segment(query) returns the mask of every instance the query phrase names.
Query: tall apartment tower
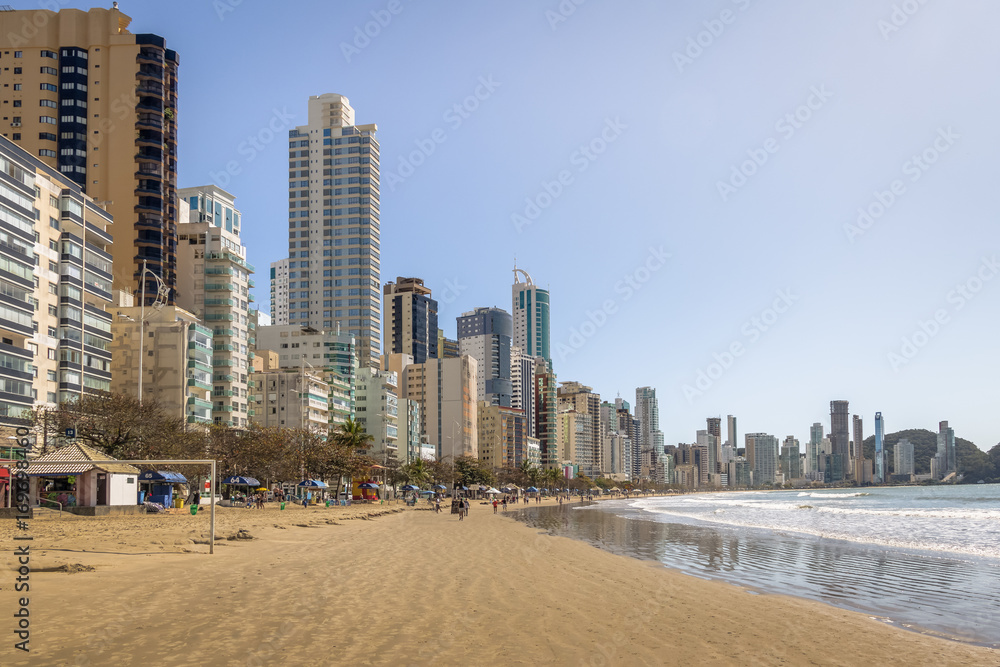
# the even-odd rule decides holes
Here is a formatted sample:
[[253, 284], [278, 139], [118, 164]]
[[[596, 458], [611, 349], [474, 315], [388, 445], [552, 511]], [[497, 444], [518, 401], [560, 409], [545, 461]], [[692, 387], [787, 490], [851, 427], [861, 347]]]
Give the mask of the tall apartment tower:
[[254, 325], [249, 316], [253, 299], [249, 291], [254, 285], [252, 277], [255, 268], [246, 261], [246, 247], [242, 244], [240, 235], [242, 220], [233, 195], [213, 185], [179, 189], [178, 262], [178, 305], [197, 316], [205, 326], [213, 330], [213, 411], [213, 423], [245, 428], [253, 411], [253, 402], [248, 391], [249, 363], [254, 357], [250, 341], [255, 338]]
[[750, 433], [745, 435], [746, 443], [747, 458], [753, 473], [753, 485], [758, 486], [764, 483], [774, 483], [776, 474], [779, 469], [779, 450], [778, 439], [774, 436], [763, 433]]
[[465, 313], [457, 319], [458, 337], [460, 354], [474, 357], [478, 363], [478, 385], [477, 400], [503, 407], [511, 407], [512, 382], [511, 377], [511, 315], [500, 308], [478, 308], [473, 311]]
[[707, 420], [707, 428], [708, 434], [714, 437], [714, 451], [710, 452], [710, 460], [714, 465], [712, 473], [716, 473], [721, 472], [721, 448], [722, 444], [721, 431], [721, 417], [717, 418], [709, 417]]
[[649, 387], [641, 387], [636, 389], [635, 417], [640, 421], [640, 448], [644, 451], [656, 450], [656, 454], [663, 453], [662, 446], [662, 434], [659, 430], [659, 414], [655, 388]]
[[574, 412], [587, 417], [573, 421], [574, 426], [582, 425], [585, 433], [572, 436], [588, 450], [578, 453], [576, 458], [570, 458], [573, 462], [584, 461], [588, 469], [580, 471], [589, 476], [597, 474], [604, 469], [603, 452], [601, 448], [603, 428], [601, 422], [600, 395], [593, 392], [592, 388], [575, 381], [562, 382], [557, 391], [561, 427], [567, 427], [569, 423], [561, 416], [567, 412]]
[[810, 436], [806, 453], [806, 473], [817, 473], [822, 470], [822, 455], [821, 450], [824, 437], [824, 430], [821, 423], [817, 422], [810, 427]]
[[957, 472], [957, 464], [954, 429], [949, 427], [948, 421], [941, 421], [939, 424], [939, 430], [937, 436], [936, 470], [938, 478], [942, 478], [951, 473]]
[[546, 468], [554, 468], [559, 466], [558, 437], [557, 408], [558, 404], [557, 391], [557, 377], [554, 371], [544, 357], [535, 356], [533, 393], [535, 428], [535, 437], [539, 440], [541, 465]]
[[851, 477], [850, 454], [849, 414], [848, 401], [836, 400], [830, 402], [832, 452], [831, 457], [831, 481], [842, 481]]
[[438, 303], [431, 296], [431, 288], [425, 287], [422, 279], [398, 277], [396, 282], [387, 282], [384, 288], [383, 348], [385, 354], [400, 353], [412, 355], [414, 363], [423, 363], [429, 358], [438, 358]]
[[288, 270], [289, 260], [286, 258], [270, 264], [270, 313], [272, 325], [283, 326], [288, 324]]
[[908, 439], [903, 438], [897, 442], [894, 449], [894, 474], [901, 475], [913, 475], [915, 471], [914, 446]]
[[861, 416], [857, 415], [853, 415], [852, 419], [853, 441], [853, 471], [854, 479], [860, 484], [864, 478], [863, 472], [865, 459], [863, 449], [863, 443], [864, 439], [863, 432], [863, 420]]
[[881, 411], [877, 412], [875, 416], [875, 464], [874, 468], [875, 478], [875, 483], [884, 483], [886, 480], [886, 474], [884, 446], [884, 423]]
[[325, 94], [308, 99], [308, 124], [289, 130], [289, 167], [288, 324], [355, 335], [359, 366], [379, 368], [381, 355], [379, 167], [379, 147], [376, 137], [377, 125], [355, 125], [354, 111], [346, 97], [336, 94]]
[[735, 457], [735, 451], [738, 447], [737, 418], [732, 415], [727, 415], [727, 441], [733, 448]]
[[4, 174], [0, 189], [0, 294], [0, 424], [21, 425], [35, 405], [71, 402], [82, 394], [99, 394], [110, 390], [112, 353], [111, 216], [87, 197], [73, 181], [6, 139], [0, 139], [0, 171]]
[[524, 414], [528, 437], [537, 438], [537, 421], [535, 415], [535, 403], [533, 399], [536, 364], [536, 358], [523, 355], [519, 347], [511, 346], [511, 379], [512, 385], [511, 408], [522, 410]]
[[521, 349], [522, 353], [527, 356], [542, 356], [551, 366], [550, 339], [550, 303], [548, 290], [537, 287], [527, 272], [514, 266], [515, 281], [512, 288], [513, 344]]
[[[3, 109], [2, 134], [60, 172], [96, 201], [105, 202], [115, 222], [111, 229], [115, 289], [132, 292], [139, 288], [143, 262], [171, 288], [167, 303], [174, 304], [176, 282], [177, 73], [179, 62], [176, 52], [165, 48], [165, 40], [157, 35], [129, 33], [130, 18], [117, 9], [24, 10], [0, 12], [0, 50], [6, 83], [0, 90], [0, 105]], [[152, 304], [157, 294], [156, 280], [146, 282], [146, 305]]]

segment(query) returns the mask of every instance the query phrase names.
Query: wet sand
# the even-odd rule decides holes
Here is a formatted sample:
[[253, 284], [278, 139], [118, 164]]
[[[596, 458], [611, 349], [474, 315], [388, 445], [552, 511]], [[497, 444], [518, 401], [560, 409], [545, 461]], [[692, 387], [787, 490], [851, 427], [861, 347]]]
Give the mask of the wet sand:
[[[476, 503], [469, 519], [394, 506], [362, 505], [349, 508], [220, 509], [217, 534], [225, 538], [244, 528], [253, 540], [219, 540], [215, 555], [206, 554], [207, 517], [187, 515], [32, 521], [31, 654], [14, 651], [13, 618], [1, 622], [0, 665], [250, 665], [283, 664], [338, 665], [462, 665], [471, 663], [516, 665], [865, 664], [999, 664], [1000, 652], [911, 633], [855, 613], [812, 601], [773, 595], [752, 595], [737, 586], [692, 577], [654, 564], [608, 553], [578, 541], [546, 535]], [[3, 545], [0, 609], [15, 609], [12, 521], [0, 524]], [[95, 570], [76, 573], [37, 570], [76, 565]]]

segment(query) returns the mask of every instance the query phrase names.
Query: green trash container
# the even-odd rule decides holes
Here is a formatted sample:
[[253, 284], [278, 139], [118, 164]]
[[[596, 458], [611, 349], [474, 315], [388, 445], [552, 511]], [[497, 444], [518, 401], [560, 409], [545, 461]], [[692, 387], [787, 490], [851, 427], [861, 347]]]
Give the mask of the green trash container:
[[199, 509], [199, 505], [192, 504], [191, 506], [190, 504], [190, 513], [193, 515], [197, 515]]
[[285, 508], [285, 503], [283, 500], [280, 504], [280, 510], [284, 510]]

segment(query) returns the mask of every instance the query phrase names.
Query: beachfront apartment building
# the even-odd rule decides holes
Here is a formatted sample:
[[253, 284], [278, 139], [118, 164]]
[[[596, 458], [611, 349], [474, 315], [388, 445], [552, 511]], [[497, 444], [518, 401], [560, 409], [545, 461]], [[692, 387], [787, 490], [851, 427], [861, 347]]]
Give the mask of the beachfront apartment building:
[[401, 389], [403, 397], [418, 403], [421, 418], [422, 438], [433, 447], [436, 459], [452, 461], [461, 456], [478, 457], [478, 414], [477, 387], [478, 363], [473, 357], [463, 355], [457, 358], [428, 359], [424, 364], [409, 364], [404, 368]]
[[288, 326], [288, 298], [289, 282], [288, 278], [289, 268], [289, 260], [285, 258], [270, 264], [270, 314], [272, 319], [271, 325]]
[[442, 359], [447, 358], [456, 358], [460, 356], [460, 350], [458, 341], [454, 339], [450, 339], [445, 336], [443, 329], [438, 328], [438, 350], [437, 357]]
[[537, 287], [527, 272], [515, 266], [514, 271], [515, 276], [512, 288], [512, 341], [527, 357], [543, 357], [551, 368], [552, 363], [550, 349], [550, 295], [548, 290]]
[[853, 471], [850, 447], [849, 416], [849, 402], [845, 400], [835, 400], [830, 402], [831, 429], [830, 434], [832, 449], [827, 468], [827, 476], [829, 481], [843, 481], [853, 478]]
[[463, 313], [457, 320], [457, 328], [460, 353], [476, 359], [478, 368], [477, 401], [484, 401], [503, 407], [511, 407], [512, 393], [511, 368], [511, 315], [500, 308], [477, 308], [473, 311]]
[[[573, 463], [581, 463], [581, 473], [591, 477], [597, 476], [604, 468], [602, 445], [602, 437], [605, 430], [601, 423], [601, 397], [589, 387], [575, 381], [561, 382], [557, 392], [559, 414], [567, 410], [575, 411], [590, 418], [586, 420], [588, 430], [587, 435], [579, 442], [584, 449], [577, 454], [579, 461], [573, 459]], [[560, 437], [560, 442], [565, 442], [565, 437]]]
[[[355, 387], [355, 420], [373, 439], [369, 454], [384, 465], [391, 460], [400, 460], [398, 449], [399, 431], [399, 412], [398, 377], [396, 372], [363, 367], [358, 369]], [[404, 455], [402, 462], [406, 460]]]
[[543, 357], [535, 357], [534, 376], [534, 389], [533, 393], [534, 407], [535, 437], [539, 440], [540, 449], [541, 465], [546, 468], [557, 468], [561, 463], [559, 456], [557, 414], [558, 403], [557, 392], [557, 377], [547, 360]]
[[246, 261], [246, 249], [240, 238], [242, 219], [233, 195], [213, 185], [179, 189], [177, 265], [178, 269], [176, 304], [197, 316], [213, 335], [212, 379], [213, 423], [243, 428], [248, 425], [253, 407], [252, 390], [248, 385], [255, 333], [251, 310], [254, 267]]
[[[5, 83], [0, 90], [0, 104], [3, 108], [2, 134], [66, 177], [95, 201], [104, 202], [115, 223], [112, 227], [113, 288], [133, 293], [139, 288], [143, 263], [168, 286], [167, 304], [174, 303], [176, 279], [177, 82], [179, 59], [159, 35], [129, 32], [131, 19], [116, 7], [109, 9], [16, 10], [0, 12], [0, 55]], [[146, 305], [156, 300], [157, 284], [147, 281]]]
[[536, 407], [533, 398], [533, 389], [535, 382], [535, 372], [538, 358], [546, 361], [541, 357], [534, 357], [526, 356], [518, 346], [511, 346], [511, 407], [524, 411], [529, 437], [536, 437], [537, 429], [537, 420], [535, 414]]
[[0, 141], [0, 288], [0, 424], [18, 426], [33, 407], [74, 401], [83, 394], [101, 394], [111, 389], [112, 289], [112, 217], [83, 192], [76, 182], [5, 138]]
[[897, 441], [894, 450], [894, 475], [915, 475], [914, 445], [908, 439], [903, 438]]
[[802, 468], [801, 460], [800, 441], [790, 434], [785, 439], [782, 445], [781, 449], [779, 465], [779, 471], [783, 474], [786, 481], [803, 478], [804, 474]]
[[425, 286], [422, 279], [398, 277], [396, 282], [386, 282], [384, 289], [383, 346], [384, 354], [403, 353], [412, 355], [414, 363], [423, 363], [429, 358], [438, 358], [438, 303], [432, 297], [431, 289]]
[[954, 429], [949, 426], [949, 421], [941, 421], [939, 424], [939, 430], [937, 436], [937, 450], [936, 454], [932, 459], [932, 467], [935, 475], [935, 479], [942, 479], [953, 473], [957, 473], [957, 461], [955, 445], [955, 436]]
[[253, 383], [255, 400], [251, 421], [262, 426], [306, 430], [325, 438], [329, 431], [329, 386], [320, 374], [299, 369], [257, 372], [251, 374], [250, 379]]
[[321, 375], [328, 388], [328, 411], [330, 419], [330, 427], [334, 428], [354, 417], [355, 390], [357, 367], [355, 340], [352, 335], [293, 325], [269, 325], [257, 327], [255, 334], [255, 351], [269, 350], [278, 353], [278, 368], [285, 370], [305, 369], [309, 372]]
[[111, 391], [136, 397], [143, 401], [155, 400], [167, 414], [185, 419], [188, 424], [207, 425], [213, 422], [213, 334], [196, 315], [177, 306], [152, 307], [134, 306], [132, 295], [119, 292], [111, 329], [113, 336], [112, 348]]
[[773, 484], [779, 471], [779, 451], [778, 440], [775, 436], [763, 433], [749, 433], [745, 435], [746, 457], [753, 475], [752, 482], [755, 487], [766, 483]]
[[308, 123], [290, 130], [288, 138], [288, 325], [327, 331], [338, 330], [354, 336], [358, 366], [378, 368], [381, 352], [381, 326], [379, 149], [375, 124], [355, 125], [355, 111], [346, 97], [336, 94], [325, 94], [308, 98]]
[[528, 450], [527, 419], [523, 411], [494, 405], [486, 401], [479, 401], [477, 413], [479, 458], [489, 468], [516, 468], [526, 461], [531, 461], [531, 456]]

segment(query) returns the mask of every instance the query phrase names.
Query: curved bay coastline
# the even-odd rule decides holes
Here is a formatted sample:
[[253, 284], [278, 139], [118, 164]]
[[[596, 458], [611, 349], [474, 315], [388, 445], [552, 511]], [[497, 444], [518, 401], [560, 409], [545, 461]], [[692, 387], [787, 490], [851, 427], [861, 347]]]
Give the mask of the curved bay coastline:
[[872, 616], [902, 628], [965, 643], [1000, 648], [1000, 615], [994, 609], [1000, 586], [1000, 485], [970, 485], [957, 487], [882, 487], [858, 489], [716, 492], [624, 499], [517, 510], [513, 518], [552, 534], [580, 540], [613, 553], [653, 561], [692, 576], [723, 581], [756, 592], [803, 597]]

